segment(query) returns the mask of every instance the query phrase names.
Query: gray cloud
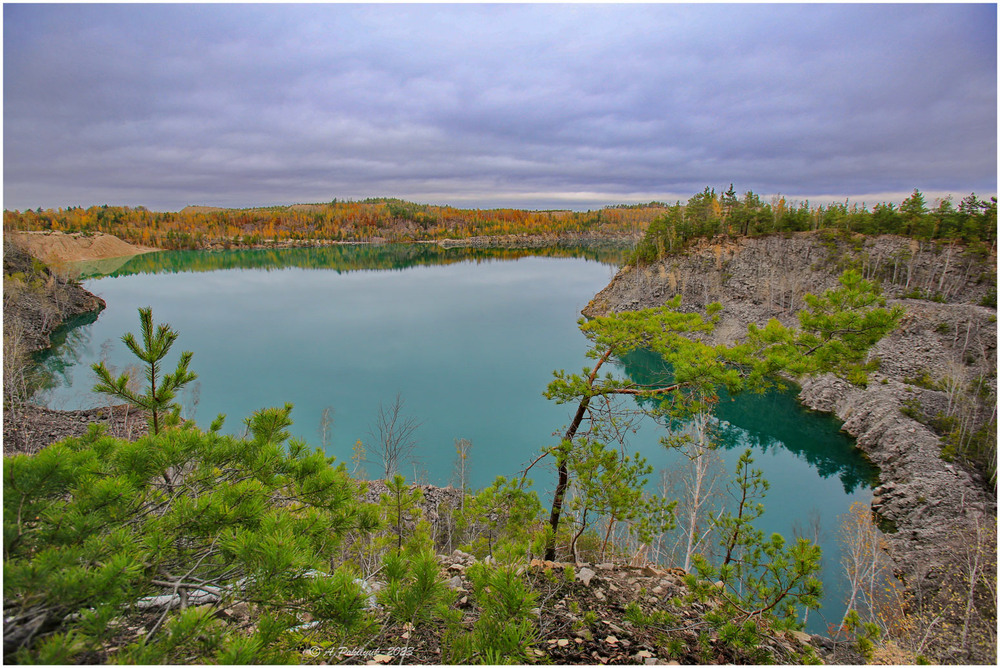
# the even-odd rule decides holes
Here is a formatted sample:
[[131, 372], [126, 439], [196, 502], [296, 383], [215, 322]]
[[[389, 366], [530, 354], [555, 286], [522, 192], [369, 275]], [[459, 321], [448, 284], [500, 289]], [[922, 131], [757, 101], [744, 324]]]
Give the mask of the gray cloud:
[[641, 199], [685, 197], [707, 185], [815, 198], [924, 191], [996, 193], [996, 6], [987, 5], [637, 5], [615, 6], [571, 5], [4, 5], [4, 207], [15, 208], [122, 203], [171, 210], [192, 203], [243, 206], [387, 195], [456, 205], [590, 206]]

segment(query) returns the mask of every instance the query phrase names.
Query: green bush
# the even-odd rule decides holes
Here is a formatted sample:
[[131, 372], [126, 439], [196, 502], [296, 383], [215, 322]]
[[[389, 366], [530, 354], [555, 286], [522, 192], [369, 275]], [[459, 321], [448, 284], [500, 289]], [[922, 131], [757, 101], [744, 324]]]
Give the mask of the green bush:
[[[289, 611], [305, 610], [320, 624], [356, 626], [362, 618], [361, 596], [351, 574], [331, 565], [330, 552], [348, 530], [374, 530], [378, 524], [374, 509], [359, 502], [354, 483], [320, 451], [310, 451], [304, 443], [284, 440], [290, 409], [261, 410], [250, 419], [250, 435], [243, 439], [188, 427], [167, 429], [133, 442], [106, 437], [96, 426], [86, 436], [57, 443], [32, 456], [13, 456], [4, 460], [4, 575], [5, 659], [20, 662], [104, 662], [110, 645], [121, 647], [115, 659], [143, 663], [210, 662], [221, 658], [273, 662], [290, 659], [274, 646], [272, 640], [297, 623]], [[253, 632], [242, 633], [219, 622], [214, 613], [242, 602], [253, 603], [260, 618]], [[148, 630], [138, 621], [153, 612], [155, 623]]]
[[438, 564], [434, 552], [428, 549], [422, 549], [414, 553], [408, 551], [388, 553], [383, 560], [384, 572], [387, 584], [386, 588], [380, 593], [380, 598], [387, 608], [392, 619], [401, 622], [408, 622], [416, 626], [429, 622], [440, 614], [439, 608], [450, 603], [450, 593], [440, 576]]
[[490, 564], [479, 562], [469, 568], [467, 574], [473, 585], [475, 599], [480, 609], [479, 617], [470, 633], [460, 626], [457, 619], [453, 619], [443, 638], [443, 656], [447, 663], [474, 663], [492, 665], [527, 663], [528, 651], [537, 640], [539, 633], [532, 611], [537, 604], [537, 596], [521, 573], [521, 568], [516, 563]]

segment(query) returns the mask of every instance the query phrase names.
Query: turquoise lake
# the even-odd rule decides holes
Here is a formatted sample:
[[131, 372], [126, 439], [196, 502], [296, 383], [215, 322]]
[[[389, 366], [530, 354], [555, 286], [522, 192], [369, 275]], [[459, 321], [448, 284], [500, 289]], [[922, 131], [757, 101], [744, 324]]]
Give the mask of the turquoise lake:
[[[44, 397], [53, 408], [72, 409], [102, 405], [103, 400], [89, 391], [95, 380], [89, 364], [103, 358], [121, 370], [132, 362], [119, 338], [126, 331], [138, 332], [137, 308], [151, 305], [156, 323], [168, 322], [179, 334], [168, 369], [182, 349], [194, 352], [191, 367], [199, 376], [195, 390], [182, 395], [186, 415], [205, 428], [219, 412], [227, 414], [226, 432], [242, 433], [242, 420], [256, 409], [293, 402], [294, 435], [320, 447], [323, 409], [333, 416], [327, 437], [327, 453], [349, 462], [357, 440], [367, 444], [380, 402], [389, 405], [398, 394], [404, 402], [403, 415], [418, 420], [416, 460], [401, 468], [407, 479], [446, 485], [452, 480], [456, 438], [472, 441], [468, 480], [474, 488], [489, 484], [496, 475], [516, 476], [572, 417], [572, 410], [541, 397], [554, 369], [578, 370], [586, 364], [586, 341], [576, 326], [583, 306], [614, 276], [620, 251], [570, 248], [530, 251], [451, 249], [420, 246], [342, 246], [308, 249], [155, 253], [122, 261], [83, 266], [84, 287], [107, 300], [106, 311], [63, 332], [65, 341], [43, 360], [56, 382]], [[795, 400], [794, 390], [722, 401], [719, 409], [722, 464], [730, 475], [742, 449], [753, 446], [757, 466], [771, 483], [760, 528], [768, 532], [818, 534], [824, 553], [825, 608], [810, 613], [808, 629], [819, 632], [840, 619], [838, 519], [854, 501], [870, 502], [874, 473], [832, 417], [806, 411]], [[678, 458], [657, 444], [663, 431], [648, 423], [632, 439], [631, 446], [643, 453], [658, 470], [677, 470]], [[655, 370], [658, 360], [638, 354], [619, 366], [619, 372], [640, 376]], [[555, 481], [552, 470], [535, 468], [532, 477], [541, 496], [550, 494]]]

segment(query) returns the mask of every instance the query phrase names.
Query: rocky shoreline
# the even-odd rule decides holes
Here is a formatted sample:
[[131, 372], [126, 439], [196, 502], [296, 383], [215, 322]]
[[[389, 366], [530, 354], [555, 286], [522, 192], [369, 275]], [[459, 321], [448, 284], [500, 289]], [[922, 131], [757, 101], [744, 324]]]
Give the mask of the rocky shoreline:
[[89, 292], [73, 281], [55, 274], [46, 266], [40, 263], [21, 245], [4, 240], [4, 301], [3, 305], [5, 336], [17, 336], [27, 352], [35, 352], [51, 346], [50, 335], [67, 320], [89, 313], [98, 312], [106, 307], [104, 300]]
[[[877, 344], [870, 354], [882, 362], [865, 389], [830, 376], [808, 379], [802, 385], [800, 400], [811, 409], [832, 412], [845, 422], [843, 429], [857, 439], [857, 445], [881, 471], [879, 487], [874, 492], [873, 508], [894, 530], [886, 534], [899, 576], [912, 588], [932, 588], [950, 554], [952, 538], [985, 516], [996, 522], [996, 499], [982, 475], [941, 459], [941, 440], [931, 429], [901, 412], [904, 402], [917, 403], [925, 415], [934, 415], [950, 399], [945, 391], [914, 386], [915, 377], [936, 378], [960, 374], [963, 378], [986, 377], [995, 396], [996, 388], [996, 309], [977, 305], [995, 284], [996, 259], [969, 257], [959, 248], [935, 246], [897, 237], [836, 239], [808, 233], [789, 236], [702, 241], [683, 254], [645, 267], [626, 266], [583, 310], [588, 317], [661, 305], [676, 294], [682, 294], [684, 310], [696, 310], [715, 300], [725, 307], [714, 339], [720, 343], [734, 341], [751, 322], [761, 325], [773, 317], [791, 325], [806, 293], [819, 293], [834, 286], [844, 266], [857, 266], [870, 278], [881, 279], [888, 302], [901, 304], [908, 310], [901, 327]], [[947, 302], [909, 298], [918, 294]], [[983, 279], [992, 267], [993, 279]]]
[[87, 291], [75, 282], [52, 272], [48, 267], [38, 261], [21, 245], [4, 239], [4, 355], [5, 409], [3, 415], [3, 449], [5, 455], [36, 452], [44, 446], [67, 437], [83, 435], [91, 423], [103, 423], [112, 428], [112, 433], [137, 432], [145, 421], [125, 418], [126, 412], [103, 409], [88, 411], [57, 411], [33, 405], [26, 395], [30, 394], [32, 355], [51, 346], [51, 334], [69, 320], [89, 314], [99, 313], [106, 305], [103, 299]]

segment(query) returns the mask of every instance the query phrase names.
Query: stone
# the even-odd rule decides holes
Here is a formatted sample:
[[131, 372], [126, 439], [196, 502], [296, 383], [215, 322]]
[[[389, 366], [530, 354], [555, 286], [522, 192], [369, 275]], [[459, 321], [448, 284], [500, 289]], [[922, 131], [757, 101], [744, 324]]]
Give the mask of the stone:
[[456, 590], [460, 590], [464, 591], [464, 581], [460, 576], [456, 575], [447, 581], [447, 586], [451, 589]]
[[810, 634], [795, 630], [789, 632], [795, 640], [801, 643], [806, 644], [810, 644], [812, 640], [812, 636]]
[[603, 622], [609, 629], [612, 633], [620, 635], [624, 635], [625, 633], [623, 629], [617, 625], [612, 622], [607, 620], [603, 620]]
[[589, 586], [591, 581], [596, 574], [596, 572], [589, 568], [585, 567], [579, 570], [576, 574], [576, 578], [582, 582], [585, 586]]

